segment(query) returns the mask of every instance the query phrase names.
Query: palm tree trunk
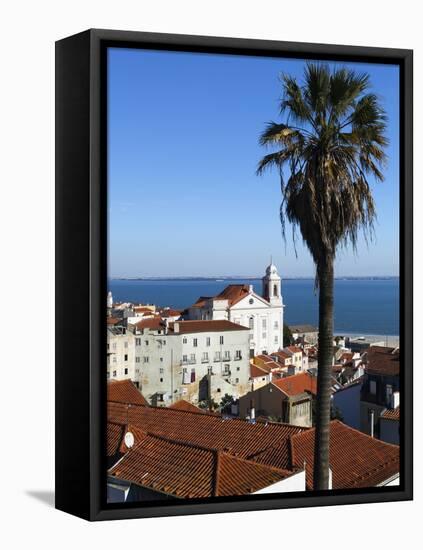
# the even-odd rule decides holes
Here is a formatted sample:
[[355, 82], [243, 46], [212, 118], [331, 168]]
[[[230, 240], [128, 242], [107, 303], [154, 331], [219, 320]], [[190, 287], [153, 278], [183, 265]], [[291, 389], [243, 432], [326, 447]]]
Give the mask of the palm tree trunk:
[[332, 258], [326, 258], [319, 267], [318, 273], [319, 283], [319, 325], [318, 348], [318, 366], [316, 412], [316, 421], [314, 455], [314, 490], [329, 489], [329, 439], [330, 417], [330, 392], [332, 372], [333, 350], [334, 272]]

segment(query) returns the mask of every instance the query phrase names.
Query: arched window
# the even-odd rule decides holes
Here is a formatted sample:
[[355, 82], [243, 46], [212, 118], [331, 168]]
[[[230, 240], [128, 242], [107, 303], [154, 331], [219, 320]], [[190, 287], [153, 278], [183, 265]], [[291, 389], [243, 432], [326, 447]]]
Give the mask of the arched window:
[[278, 288], [277, 284], [274, 284], [273, 290], [273, 294], [276, 298], [278, 295]]
[[251, 330], [254, 329], [254, 317], [250, 317], [249, 320], [249, 327]]

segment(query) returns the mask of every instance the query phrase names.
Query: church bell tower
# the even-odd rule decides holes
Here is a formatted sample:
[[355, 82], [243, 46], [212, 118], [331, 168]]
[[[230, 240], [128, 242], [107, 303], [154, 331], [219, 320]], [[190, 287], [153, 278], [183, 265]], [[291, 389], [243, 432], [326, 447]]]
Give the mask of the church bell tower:
[[276, 266], [271, 261], [270, 265], [266, 269], [266, 273], [262, 280], [263, 289], [262, 292], [263, 297], [273, 306], [282, 306], [281, 282], [281, 278], [278, 273]]

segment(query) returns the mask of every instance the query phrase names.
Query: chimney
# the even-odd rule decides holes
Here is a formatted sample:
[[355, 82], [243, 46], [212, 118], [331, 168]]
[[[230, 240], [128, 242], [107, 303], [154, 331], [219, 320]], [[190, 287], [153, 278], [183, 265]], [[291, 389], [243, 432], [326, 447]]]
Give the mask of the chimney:
[[250, 406], [250, 423], [255, 424], [255, 412], [254, 401], [255, 400], [251, 399]]
[[174, 333], [179, 333], [179, 328], [180, 330], [179, 324], [178, 322], [174, 322]]
[[370, 411], [370, 435], [373, 439], [374, 435], [374, 411], [372, 408]]
[[253, 293], [253, 285], [250, 284], [249, 287], [249, 294]]

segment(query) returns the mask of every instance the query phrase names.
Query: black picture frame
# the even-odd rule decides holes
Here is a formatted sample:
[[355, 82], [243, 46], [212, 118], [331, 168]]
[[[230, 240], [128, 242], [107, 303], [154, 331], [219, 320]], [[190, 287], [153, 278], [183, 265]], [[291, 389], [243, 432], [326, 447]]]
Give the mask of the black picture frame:
[[[413, 474], [412, 335], [413, 328], [412, 307], [412, 224], [412, 115], [413, 55], [411, 50], [316, 44], [91, 29], [56, 42], [56, 385], [56, 508], [88, 520], [99, 520], [240, 511], [408, 500], [412, 499]], [[186, 501], [180, 504], [165, 502], [119, 506], [106, 505], [105, 425], [106, 379], [103, 365], [106, 353], [106, 315], [107, 197], [106, 80], [106, 50], [109, 46], [164, 50], [347, 61], [397, 64], [400, 70], [400, 316], [401, 364], [406, 367], [401, 369], [401, 486], [349, 491], [338, 490], [280, 495], [266, 495]]]

